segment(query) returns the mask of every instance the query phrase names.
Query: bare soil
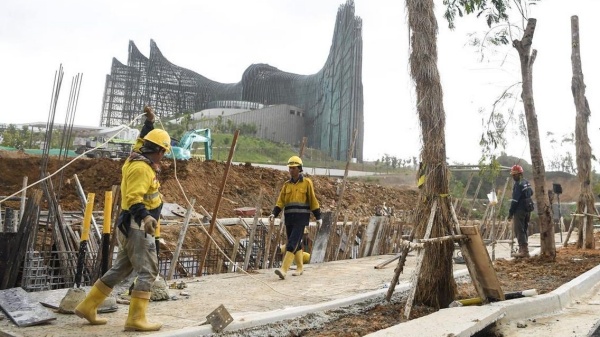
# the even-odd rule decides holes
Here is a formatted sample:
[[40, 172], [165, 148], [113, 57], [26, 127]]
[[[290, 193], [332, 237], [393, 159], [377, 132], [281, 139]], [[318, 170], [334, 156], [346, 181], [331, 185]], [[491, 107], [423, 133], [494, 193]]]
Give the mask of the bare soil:
[[[159, 176], [161, 191], [166, 202], [187, 205], [182, 189], [188, 199], [196, 197], [196, 205], [201, 205], [212, 215], [216, 204], [226, 167], [225, 163], [213, 161], [201, 161], [193, 159], [189, 161], [179, 161], [175, 164], [171, 161], [163, 161], [163, 169]], [[256, 207], [260, 189], [264, 190], [261, 205], [261, 214], [266, 217], [271, 211], [276, 201], [280, 188], [289, 175], [283, 171], [241, 164], [231, 166], [229, 171], [217, 217], [222, 218], [238, 217], [234, 209], [242, 207]], [[77, 195], [73, 175], [76, 174], [86, 193], [96, 193], [95, 210], [103, 210], [104, 191], [110, 191], [112, 186], [120, 184], [122, 160], [98, 159], [85, 158], [75, 161], [53, 177], [52, 181], [57, 194], [60, 187], [60, 203], [64, 211], [80, 210], [82, 206]], [[413, 209], [417, 194], [416, 189], [383, 186], [366, 182], [347, 180], [340, 213], [352, 220], [359, 218], [364, 220], [373, 215], [376, 206], [384, 203], [396, 210], [408, 210]], [[0, 191], [0, 195], [9, 195], [21, 189], [24, 175], [30, 184], [40, 179], [41, 157], [24, 155], [14, 158], [7, 155], [8, 151], [0, 151]], [[341, 183], [340, 179], [321, 176], [311, 176], [323, 211], [330, 211], [336, 206], [337, 192]], [[64, 164], [51, 157], [47, 166], [49, 175], [55, 172]], [[13, 202], [12, 207], [18, 207], [18, 202]]]
[[[540, 295], [550, 292], [578, 276], [600, 264], [600, 250], [582, 250], [568, 247], [557, 251], [556, 261], [553, 261], [537, 256], [526, 259], [496, 260], [494, 266], [504, 292], [520, 291], [530, 289], [536, 289]], [[406, 321], [404, 311], [406, 301], [401, 299], [390, 303], [379, 303], [360, 312], [342, 316], [331, 321], [321, 327], [307, 330], [288, 336], [318, 337], [349, 336], [362, 336]], [[457, 299], [463, 299], [477, 297], [477, 293], [470, 282], [458, 284], [458, 294]], [[436, 311], [430, 307], [416, 306], [411, 309], [411, 319], [421, 317]], [[501, 332], [492, 332], [491, 336], [502, 336]]]
[[[494, 265], [505, 292], [537, 288], [539, 294], [550, 292], [600, 263], [600, 250], [579, 250], [569, 247], [558, 251], [555, 262], [538, 257], [516, 260], [496, 260]], [[201, 205], [212, 214], [222, 182], [226, 165], [220, 162], [191, 160], [187, 162], [165, 162], [160, 178], [165, 201], [185, 205], [185, 198], [179, 186], [180, 183], [188, 198], [196, 197], [196, 205]], [[236, 217], [235, 207], [255, 207], [261, 188], [263, 192], [260, 212], [264, 217], [270, 213], [281, 185], [287, 178], [287, 172], [247, 165], [236, 165], [231, 167], [223, 193], [223, 198], [217, 216], [221, 218]], [[82, 206], [76, 193], [73, 174], [77, 174], [85, 191], [96, 193], [95, 210], [102, 210], [104, 201], [103, 194], [119, 183], [122, 161], [103, 159], [82, 159], [71, 164], [52, 179], [56, 191], [60, 187], [60, 203], [64, 210], [80, 210]], [[288, 336], [360, 336], [403, 322], [404, 300], [398, 300], [388, 304], [375, 303], [358, 311], [342, 311], [330, 313], [332, 318], [328, 323], [318, 327], [300, 328], [288, 333]], [[364, 220], [373, 215], [375, 207], [384, 202], [397, 211], [414, 209], [418, 194], [415, 189], [404, 184], [387, 186], [359, 181], [347, 181], [341, 208], [342, 217]], [[24, 176], [28, 176], [30, 184], [39, 179], [41, 158], [22, 154], [12, 156], [0, 151], [0, 195], [9, 195], [19, 190]], [[335, 209], [340, 180], [336, 178], [312, 176], [321, 207], [325, 211]], [[176, 226], [166, 226], [160, 235], [169, 243], [176, 243], [179, 230]], [[201, 231], [191, 228], [185, 246], [192, 246], [203, 239]], [[458, 298], [468, 298], [477, 296], [471, 284], [461, 284]], [[413, 307], [413, 318], [431, 313], [435, 309], [424, 307]], [[48, 164], [48, 172], [53, 173], [65, 164], [51, 158]], [[572, 190], [569, 186], [577, 184], [566, 178], [561, 182], [565, 191]], [[18, 202], [7, 202], [3, 206], [18, 207]], [[236, 228], [229, 228], [235, 236]]]

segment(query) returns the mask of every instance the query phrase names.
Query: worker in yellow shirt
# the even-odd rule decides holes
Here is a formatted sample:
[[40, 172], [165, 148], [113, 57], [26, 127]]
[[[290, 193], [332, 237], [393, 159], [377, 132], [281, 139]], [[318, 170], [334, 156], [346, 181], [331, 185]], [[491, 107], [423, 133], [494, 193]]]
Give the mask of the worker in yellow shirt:
[[298, 276], [303, 274], [303, 264], [304, 256], [302, 240], [305, 228], [309, 223], [311, 211], [319, 225], [322, 223], [319, 203], [316, 197], [314, 187], [311, 179], [302, 175], [302, 160], [297, 156], [293, 156], [289, 158], [287, 166], [290, 174], [290, 179], [284, 183], [275, 206], [269, 218], [272, 222], [283, 210], [285, 217], [285, 222], [287, 238], [286, 250], [281, 269], [274, 270], [281, 280], [285, 279], [287, 272], [293, 261], [295, 261], [297, 268], [292, 276]]
[[110, 294], [113, 288], [133, 271], [138, 274], [131, 297], [128, 317], [125, 324], [125, 330], [146, 331], [156, 331], [162, 327], [162, 323], [149, 323], [146, 319], [146, 312], [151, 293], [151, 287], [158, 275], [158, 262], [154, 236], [162, 206], [162, 200], [159, 190], [160, 184], [156, 176], [160, 169], [160, 162], [166, 152], [170, 151], [170, 138], [167, 132], [153, 127], [155, 116], [151, 107], [145, 107], [146, 120], [134, 149], [122, 167], [121, 194], [121, 205], [122, 211], [117, 222], [119, 247], [117, 257], [111, 269], [98, 279], [85, 299], [75, 309], [76, 315], [87, 320], [93, 325], [107, 324], [107, 319], [97, 318], [97, 308]]

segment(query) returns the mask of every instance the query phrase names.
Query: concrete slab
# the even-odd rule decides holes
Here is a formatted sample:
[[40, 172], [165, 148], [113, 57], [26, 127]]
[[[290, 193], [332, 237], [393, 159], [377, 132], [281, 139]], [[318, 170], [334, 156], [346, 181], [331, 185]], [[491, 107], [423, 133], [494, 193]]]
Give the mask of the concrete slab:
[[366, 335], [372, 337], [402, 336], [405, 337], [445, 337], [449, 336], [462, 337], [468, 337], [481, 330], [500, 319], [505, 315], [502, 308], [487, 306], [466, 306], [439, 310], [439, 311], [421, 318], [411, 320], [407, 322], [373, 333]]
[[[236, 273], [221, 274], [182, 280], [187, 283], [187, 288], [181, 290], [169, 289], [169, 294], [178, 299], [149, 303], [148, 320], [164, 322], [164, 326], [156, 336], [199, 336], [212, 333], [211, 325], [202, 325], [206, 320], [206, 316], [220, 305], [224, 305], [234, 320], [224, 331], [230, 331], [252, 327], [301, 316], [305, 314], [342, 307], [371, 298], [384, 298], [395, 267], [397, 262], [392, 263], [381, 269], [374, 269], [375, 266], [389, 259], [393, 255], [382, 255], [353, 260], [348, 260], [306, 265], [304, 274], [299, 277], [288, 276], [283, 282], [274, 274], [272, 269], [256, 271], [248, 275]], [[74, 315], [57, 315], [57, 319], [48, 325], [19, 328], [7, 319], [0, 321], [0, 332], [28, 336], [51, 336], [72, 337], [84, 335], [89, 337], [110, 335], [127, 336], [139, 335], [133, 332], [123, 332], [123, 325], [128, 313], [128, 305], [120, 305], [118, 311], [99, 315], [109, 319], [108, 325], [92, 326]], [[400, 277], [401, 286], [396, 287], [398, 293], [406, 284], [414, 270], [415, 256], [411, 253], [407, 261], [404, 273]], [[508, 244], [496, 245], [496, 258], [508, 258], [510, 254]], [[499, 317], [497, 313], [487, 312], [480, 320], [493, 320]], [[454, 269], [460, 274], [467, 275], [465, 265], [456, 264]], [[464, 331], [472, 331], [470, 326], [463, 326]], [[450, 309], [442, 311], [440, 315], [450, 313]], [[444, 326], [430, 321], [429, 325]], [[481, 325], [474, 325], [477, 330]], [[457, 320], [466, 321], [462, 318]]]

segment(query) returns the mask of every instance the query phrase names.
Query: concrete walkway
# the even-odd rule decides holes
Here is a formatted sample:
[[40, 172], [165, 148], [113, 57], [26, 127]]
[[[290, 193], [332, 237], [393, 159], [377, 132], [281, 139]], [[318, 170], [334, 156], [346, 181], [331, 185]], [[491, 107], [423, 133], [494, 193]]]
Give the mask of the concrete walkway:
[[[290, 276], [283, 281], [279, 280], [272, 270], [260, 270], [248, 275], [236, 273], [220, 274], [185, 280], [187, 288], [180, 290], [170, 288], [169, 293], [178, 300], [151, 302], [147, 319], [165, 323], [161, 331], [150, 335], [159, 336], [195, 336], [210, 335], [214, 333], [211, 326], [205, 323], [207, 315], [222, 303], [235, 320], [223, 330], [231, 332], [235, 330], [261, 326], [305, 315], [347, 306], [368, 300], [384, 300], [397, 260], [382, 269], [373, 268], [393, 256], [387, 255], [306, 265], [304, 275], [297, 277]], [[456, 336], [469, 336], [496, 320], [530, 317], [544, 312], [559, 311], [600, 283], [600, 267], [592, 270], [551, 293], [535, 297], [508, 301], [480, 307], [465, 307], [448, 309], [377, 332], [374, 336], [411, 336], [411, 330], [414, 336], [446, 336], [452, 333]], [[63, 337], [86, 336], [132, 336], [140, 334], [123, 331], [123, 325], [128, 313], [128, 305], [120, 305], [116, 312], [100, 315], [110, 320], [106, 326], [92, 326], [76, 316], [57, 314], [57, 319], [46, 325], [18, 328], [8, 318], [0, 321], [0, 335], [15, 336], [59, 336]], [[415, 253], [410, 253], [396, 293], [409, 289], [408, 281], [414, 269]], [[510, 252], [508, 244], [496, 245], [495, 258], [509, 258]], [[458, 263], [455, 267], [455, 276], [468, 275], [465, 265]], [[536, 237], [532, 237], [529, 242], [532, 247], [536, 247]]]

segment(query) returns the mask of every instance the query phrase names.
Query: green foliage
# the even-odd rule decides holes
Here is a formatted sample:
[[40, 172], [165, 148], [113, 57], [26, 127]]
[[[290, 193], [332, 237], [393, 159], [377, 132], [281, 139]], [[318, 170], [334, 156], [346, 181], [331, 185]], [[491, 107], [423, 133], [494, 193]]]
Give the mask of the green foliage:
[[390, 155], [386, 153], [381, 158], [376, 160], [375, 164], [376, 166], [394, 170], [401, 168], [407, 168], [411, 167], [414, 168], [418, 166], [417, 157], [412, 157], [405, 159], [400, 158]]
[[[237, 141], [233, 161], [242, 162], [281, 164], [286, 163], [288, 158], [297, 154], [297, 150], [286, 144], [280, 144], [244, 135], [240, 132]], [[212, 132], [213, 144], [213, 159], [218, 160], [227, 160], [232, 140], [232, 135], [228, 133], [218, 133]]]
[[485, 18], [486, 22], [490, 28], [492, 24], [508, 20], [508, 16], [507, 11], [509, 7], [509, 1], [507, 0], [444, 0], [443, 3], [446, 7], [444, 17], [448, 22], [450, 29], [454, 29], [456, 16], [462, 17], [466, 14], [471, 14], [475, 13], [478, 18], [483, 16]]
[[[2, 138], [2, 146], [11, 147], [17, 149], [40, 148], [44, 141], [47, 134], [46, 132], [36, 131], [32, 128], [30, 129], [27, 125], [23, 125], [20, 129], [13, 124], [9, 124], [7, 128], [0, 131], [0, 135]], [[63, 136], [63, 131], [56, 129], [52, 133], [52, 137], [50, 147], [53, 148], [60, 148], [65, 146], [61, 143]], [[68, 144], [68, 149], [73, 149], [73, 144]]]
[[461, 198], [464, 193], [465, 187], [465, 182], [461, 180], [455, 179], [451, 179], [449, 185], [450, 190], [450, 194], [455, 198]]

